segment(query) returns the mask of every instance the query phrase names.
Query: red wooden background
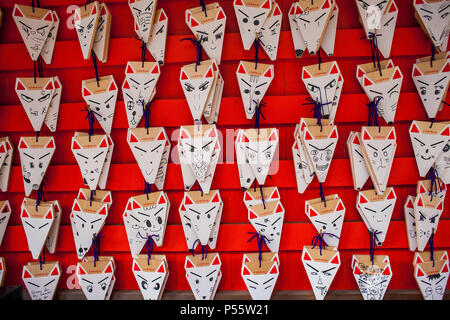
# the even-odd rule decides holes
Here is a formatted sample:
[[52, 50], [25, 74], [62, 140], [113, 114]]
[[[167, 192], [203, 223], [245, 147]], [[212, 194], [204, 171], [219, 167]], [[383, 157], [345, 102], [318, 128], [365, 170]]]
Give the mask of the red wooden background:
[[[311, 290], [300, 259], [300, 249], [315, 236], [315, 229], [304, 213], [304, 200], [318, 197], [318, 186], [315, 181], [302, 196], [297, 193], [291, 150], [294, 127], [301, 117], [311, 117], [310, 108], [302, 105], [308, 95], [300, 77], [301, 66], [317, 63], [317, 57], [295, 58], [287, 15], [292, 0], [277, 0], [284, 14], [278, 59], [275, 63], [275, 77], [264, 99], [268, 106], [264, 111], [266, 118], [262, 123], [264, 127], [276, 126], [280, 131], [280, 169], [266, 184], [279, 186], [286, 214], [280, 249], [280, 275], [275, 290]], [[354, 0], [336, 0], [340, 8], [335, 56], [322, 61], [338, 60], [345, 82], [336, 120], [339, 131], [339, 141], [325, 186], [325, 194], [339, 193], [347, 208], [340, 245], [342, 265], [330, 289], [358, 289], [350, 270], [351, 254], [368, 252], [369, 241], [366, 228], [355, 208], [356, 192], [353, 187], [345, 140], [351, 130], [360, 130], [367, 120], [367, 99], [355, 77], [355, 65], [371, 61], [369, 42], [360, 39], [363, 34]], [[88, 130], [88, 124], [82, 112], [81, 81], [95, 76], [91, 61], [83, 61], [75, 30], [69, 30], [66, 23], [70, 15], [66, 10], [69, 5], [85, 3], [71, 0], [40, 0], [40, 6], [57, 10], [61, 23], [52, 64], [44, 67], [44, 76], [58, 75], [64, 85], [58, 127], [55, 137], [57, 149], [47, 173], [46, 196], [48, 200], [58, 199], [64, 208], [57, 254], [48, 255], [48, 260], [58, 259], [65, 270], [59, 288], [66, 288], [67, 267], [76, 263], [77, 259], [69, 219], [70, 208], [83, 179], [70, 149], [70, 140], [76, 130]], [[410, 76], [412, 65], [417, 57], [430, 54], [430, 45], [414, 18], [411, 0], [397, 0], [399, 14], [391, 57], [403, 72], [404, 78], [395, 125], [399, 142], [389, 184], [395, 187], [398, 199], [384, 246], [375, 253], [390, 255], [393, 273], [390, 289], [417, 289], [411, 262], [414, 255], [408, 249], [403, 212], [403, 205], [407, 195], [415, 195], [415, 185], [419, 178], [408, 133], [411, 120], [426, 120], [426, 115]], [[11, 16], [14, 1], [1, 0], [0, 4], [4, 12], [3, 26], [0, 31], [0, 136], [10, 136], [16, 148], [13, 161], [9, 191], [0, 195], [11, 202], [13, 211], [0, 252], [6, 259], [7, 269], [5, 286], [21, 284], [22, 265], [32, 260], [18, 213], [24, 194], [17, 144], [21, 136], [35, 135], [14, 90], [16, 76], [33, 76], [33, 65]], [[114, 255], [117, 265], [117, 281], [115, 289], [138, 289], [131, 270], [132, 261], [122, 220], [122, 212], [130, 196], [142, 193], [143, 179], [126, 141], [127, 124], [121, 92], [117, 104], [112, 134], [115, 146], [107, 188], [113, 191], [113, 205], [103, 230], [102, 255]], [[152, 106], [151, 126], [164, 126], [170, 135], [181, 125], [192, 124], [192, 119], [178, 79], [180, 67], [195, 60], [195, 51], [190, 43], [178, 41], [191, 34], [184, 21], [184, 9], [199, 5], [197, 0], [159, 0], [158, 7], [164, 8], [170, 19], [166, 58], [157, 87], [156, 100]], [[212, 187], [219, 189], [225, 202], [217, 248], [221, 255], [223, 276], [218, 290], [246, 290], [240, 275], [242, 252], [257, 251], [256, 243], [247, 243], [247, 231], [252, 231], [243, 202], [236, 163], [218, 164]], [[225, 80], [224, 94], [218, 125], [220, 130], [252, 127], [252, 123], [245, 118], [235, 73], [239, 60], [253, 59], [254, 51], [243, 51], [235, 15], [231, 0], [219, 0], [228, 18], [222, 60], [220, 68]], [[180, 166], [170, 162], [165, 187], [172, 205], [164, 245], [155, 251], [166, 253], [169, 261], [170, 275], [166, 290], [189, 290], [183, 267], [187, 250], [177, 208], [184, 193]], [[100, 76], [112, 74], [119, 85], [123, 82], [126, 61], [140, 59], [140, 44], [134, 37], [132, 17], [126, 0], [108, 0], [108, 5], [113, 15], [109, 61], [105, 64], [98, 63]], [[434, 245], [440, 248], [450, 248], [450, 217], [447, 208], [442, 217]], [[438, 114], [438, 120], [450, 119], [450, 107]], [[234, 148], [231, 137], [224, 137], [223, 148]], [[20, 0], [19, 3], [30, 5], [31, 1]], [[44, 127], [41, 135], [51, 134]], [[263, 62], [270, 62], [263, 52]]]

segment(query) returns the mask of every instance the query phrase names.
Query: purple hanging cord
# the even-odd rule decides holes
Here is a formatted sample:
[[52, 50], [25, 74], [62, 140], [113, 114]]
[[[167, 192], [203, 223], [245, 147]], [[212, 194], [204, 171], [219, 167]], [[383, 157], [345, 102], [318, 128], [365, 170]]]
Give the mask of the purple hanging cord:
[[146, 243], [147, 251], [147, 261], [148, 265], [150, 264], [151, 256], [153, 252], [153, 238], [159, 240], [159, 235], [149, 235], [148, 234]]
[[86, 108], [80, 111], [85, 112], [87, 112], [85, 119], [87, 119], [88, 120], [89, 130], [88, 129], [89, 143], [91, 140], [91, 136], [95, 135], [94, 134], [94, 129], [95, 115], [99, 116], [100, 118], [100, 114], [92, 110], [91, 111], [88, 107], [84, 107]]
[[[435, 167], [431, 167], [429, 172], [428, 175], [428, 177], [430, 181], [430, 190], [429, 194], [431, 198], [431, 202], [433, 199], [433, 195], [437, 195], [438, 193], [442, 191], [439, 175]], [[438, 190], [439, 188], [439, 192]]]
[[42, 200], [46, 201], [44, 193], [43, 188], [45, 184], [43, 180], [41, 183], [41, 184], [38, 189], [37, 192], [36, 207], [36, 211], [38, 211], [38, 207], [40, 204]]
[[45, 251], [46, 246], [44, 246], [43, 249], [42, 253], [39, 257], [40, 270], [42, 270], [42, 267], [45, 263], [46, 262]]
[[432, 233], [429, 239], [429, 243], [428, 241], [430, 248], [430, 258], [433, 263], [433, 267], [435, 266], [434, 253], [434, 227], [432, 230]]
[[430, 66], [433, 67], [433, 60], [435, 60], [435, 48], [432, 42], [431, 43], [431, 55], [430, 62]]
[[150, 124], [149, 125], [150, 113], [150, 106], [152, 105], [152, 101], [149, 101], [146, 105], [143, 99], [139, 100], [139, 101], [142, 105], [143, 114], [144, 120], [144, 125], [147, 131], [147, 135], [149, 134], [149, 130]]
[[321, 56], [321, 49], [319, 46], [318, 55], [318, 69], [321, 70], [321, 61], [322, 63]]
[[312, 109], [313, 115], [313, 117], [317, 119], [317, 126], [318, 124], [321, 128], [321, 132], [323, 130], [322, 123], [321, 121], [323, 117], [322, 114], [322, 107], [331, 103], [331, 102], [324, 103], [324, 104], [318, 101], [319, 100], [314, 100], [310, 97], [309, 97], [307, 98], [306, 99], [307, 103], [303, 103], [302, 105], [313, 105], [313, 111]]
[[146, 194], [147, 198], [148, 201], [149, 199], [149, 194], [151, 191], [151, 185], [146, 181], [144, 181], [144, 193]]
[[339, 239], [339, 237], [331, 233], [325, 233], [321, 231], [317, 234], [317, 235], [313, 237], [312, 242], [313, 247], [311, 248], [313, 249], [317, 246], [318, 246], [320, 251], [320, 255], [322, 255], [322, 249], [326, 250], [327, 245], [324, 239], [324, 235], [327, 235], [331, 237], [335, 237], [335, 238]]
[[93, 198], [96, 192], [96, 190], [90, 190], [90, 206], [92, 207]]
[[373, 64], [374, 62], [374, 67], [378, 67], [380, 75], [381, 76], [382, 76], [382, 72], [381, 68], [380, 57], [378, 47], [377, 37], [380, 35], [375, 35], [374, 33], [370, 32], [369, 35], [369, 41], [371, 46], [372, 56]]
[[378, 121], [378, 105], [382, 97], [375, 97], [374, 100], [370, 101], [367, 105], [369, 109], [368, 116], [368, 126], [377, 126], [379, 127], [379, 131], [381, 131], [381, 127]]
[[327, 206], [326, 203], [326, 198], [324, 194], [323, 187], [322, 183], [319, 183], [319, 190], [321, 201], [323, 202], [325, 207]]
[[188, 40], [192, 42], [192, 43], [196, 48], [196, 59], [195, 72], [197, 72], [197, 66], [201, 64], [200, 63], [202, 59], [202, 50], [201, 43], [203, 40], [203, 34], [198, 41], [195, 37], [193, 38], [184, 38], [179, 41], [183, 41]]
[[192, 248], [188, 250], [192, 253], [193, 256], [195, 256], [195, 249], [198, 242], [199, 244], [200, 240], [198, 239], [196, 239], [193, 244]]
[[142, 68], [144, 68], [145, 59], [146, 53], [146, 45], [145, 41], [141, 39], [142, 40], [140, 40], [142, 44], [141, 45], [141, 54]]
[[250, 242], [254, 239], [256, 238], [257, 239], [258, 251], [259, 268], [261, 268], [262, 260], [262, 250], [263, 244], [266, 244], [267, 246], [267, 242], [271, 243], [269, 242], [273, 241], [268, 239], [264, 236], [257, 232], [249, 232], [247, 233], [252, 235], [248, 240], [248, 242]]
[[254, 125], [258, 130], [258, 136], [260, 133], [260, 120], [261, 116], [265, 121], [266, 119], [262, 112], [262, 108], [266, 107], [266, 103], [263, 102], [258, 100], [258, 101], [253, 100], [253, 101], [256, 105], [255, 112], [255, 125]]
[[200, 5], [202, 8], [203, 13], [204, 11], [205, 17], [207, 17], [207, 13], [206, 6], [204, 0], [200, 0]]
[[94, 234], [92, 239], [92, 243], [94, 260], [94, 267], [96, 267], [96, 263], [99, 259], [100, 253], [100, 239], [105, 237], [101, 235], [101, 233], [97, 234], [99, 235]]
[[369, 251], [370, 259], [372, 263], [372, 267], [374, 264], [375, 246], [378, 241], [377, 235], [382, 233], [379, 231], [373, 230], [369, 230], [369, 238], [370, 244]]
[[264, 197], [262, 187], [262, 185], [259, 185], [260, 192], [261, 196], [262, 203], [264, 207], [265, 210], [266, 208], [266, 206]]
[[98, 87], [100, 86], [99, 83], [100, 79], [99, 78], [97, 62], [97, 57], [93, 49], [91, 52], [91, 54], [92, 60], [95, 71], [97, 85]]
[[199, 185], [199, 190], [201, 193], [201, 197], [203, 197], [203, 191], [200, 184]]

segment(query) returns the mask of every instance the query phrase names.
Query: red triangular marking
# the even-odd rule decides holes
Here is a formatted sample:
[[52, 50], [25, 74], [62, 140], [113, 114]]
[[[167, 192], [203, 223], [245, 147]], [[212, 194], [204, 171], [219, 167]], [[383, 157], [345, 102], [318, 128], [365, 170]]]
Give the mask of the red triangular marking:
[[413, 77], [421, 76], [422, 75], [420, 71], [415, 67], [414, 66]]
[[134, 143], [139, 141], [138, 140], [135, 135], [131, 133], [130, 138], [130, 143]]
[[189, 259], [186, 261], [186, 265], [185, 268], [193, 268], [194, 266], [190, 260]]
[[29, 216], [25, 209], [23, 209], [21, 213], [21, 217], [24, 218], [28, 218]]
[[382, 275], [391, 275], [391, 271], [389, 266], [388, 265], [384, 271], [383, 271]]
[[417, 277], [421, 277], [425, 275], [420, 268], [418, 268], [417, 273], [416, 277], [417, 275]]
[[423, 203], [421, 198], [419, 198], [417, 206], [423, 207]]
[[123, 89], [130, 89], [130, 88], [129, 84], [127, 80], [125, 80], [123, 85]]
[[52, 11], [48, 12], [44, 19], [44, 20], [49, 21], [53, 21], [52, 12], [50, 12]]
[[358, 135], [355, 135], [353, 142], [353, 144], [355, 144], [360, 145], [360, 141], [359, 140]]
[[131, 66], [132, 65], [128, 65], [127, 68], [126, 73], [134, 73], [134, 71]]
[[249, 211], [250, 215], [249, 219], [252, 220], [258, 218], [258, 217], [254, 212], [250, 211], [250, 213]]
[[359, 198], [359, 203], [361, 204], [368, 203], [367, 199], [363, 196], [361, 194]]
[[44, 90], [54, 90], [53, 82], [51, 80], [47, 85]]
[[358, 69], [358, 76], [359, 78], [363, 76], [365, 73], [362, 69]]
[[93, 15], [97, 13], [96, 7], [94, 4], [93, 9], [91, 13], [91, 15]]
[[117, 88], [114, 82], [111, 82], [111, 84], [109, 88], [109, 91], [113, 91], [117, 89]]
[[341, 201], [340, 203], [339, 201], [338, 207], [337, 205], [336, 211], [340, 211], [344, 210], [344, 208]]
[[27, 90], [25, 88], [20, 81], [19, 81], [16, 87], [16, 90]]
[[393, 190], [391, 190], [387, 198], [387, 200], [390, 200], [395, 199], [395, 195]]
[[220, 10], [216, 19], [218, 20], [223, 19], [225, 18], [224, 14], [222, 10]]
[[310, 216], [313, 217], [318, 216], [318, 213], [312, 208], [310, 208]]
[[244, 266], [243, 275], [251, 275], [251, 274], [246, 266]]
[[50, 210], [44, 218], [45, 219], [52, 219], [53, 217], [52, 213]]
[[278, 204], [277, 208], [275, 212], [276, 213], [282, 212], [283, 210], [282, 206], [280, 205], [282, 204]]
[[163, 131], [161, 131], [157, 139], [158, 141], [165, 140], [165, 136]]
[[366, 130], [365, 132], [364, 130], [363, 139], [366, 140], [371, 140], [371, 138]]
[[330, 137], [330, 139], [336, 139], [337, 137], [337, 133], [336, 129], [334, 129], [331, 134]]
[[211, 69], [209, 69], [205, 77], [208, 78], [213, 77], [213, 73]]
[[59, 275], [59, 271], [58, 268], [55, 267], [52, 272], [51, 275], [51, 276], [55, 276]]
[[243, 74], [245, 74], [246, 73], [244, 68], [243, 65], [239, 65], [238, 72], [238, 73]]
[[332, 70], [331, 68], [330, 74], [334, 74], [338, 73], [338, 71], [336, 65], [333, 65]]
[[358, 275], [362, 273], [358, 266], [356, 266], [354, 272], [354, 274]]
[[104, 272], [105, 273], [112, 273], [112, 269], [111, 265], [108, 265], [108, 266]]
[[188, 78], [184, 71], [181, 71], [181, 80], [188, 80]]
[[19, 147], [19, 148], [23, 149], [21, 148], [28, 148], [27, 144], [23, 141], [25, 140], [21, 140]]
[[339, 264], [339, 259], [337, 255], [331, 260], [333, 261], [330, 261], [330, 263], [335, 264]]
[[310, 133], [308, 132], [310, 131], [305, 131], [305, 140], [312, 140], [312, 137]]
[[74, 206], [73, 211], [81, 211], [81, 209], [78, 204], [77, 201]]
[[23, 17], [23, 15], [19, 9], [17, 8], [15, 8], [14, 15], [14, 16], [19, 17]]
[[388, 138], [390, 140], [395, 140], [395, 135], [393, 130], [392, 130], [389, 135]]
[[414, 208], [412, 200], [410, 199], [407, 204], [407, 208]]
[[47, 145], [46, 148], [55, 148], [54, 144], [54, 140], [52, 138]]
[[312, 259], [308, 252], [306, 251], [305, 251], [303, 260], [308, 261], [312, 261]]
[[6, 213], [10, 211], [10, 209], [8, 205], [9, 204], [6, 204], [3, 209], [2, 212], [2, 213]]
[[450, 64], [448, 63], [447, 62], [442, 72], [449, 72], [450, 70]]
[[137, 263], [134, 263], [133, 267], [133, 271], [143, 271], [141, 269]]
[[131, 202], [129, 202], [127, 206], [127, 210], [130, 211], [132, 210]]
[[104, 6], [102, 6], [101, 16], [102, 15], [103, 15], [107, 14], [106, 10]]
[[0, 149], [0, 153], [6, 153], [6, 150], [3, 144], [2, 146], [1, 144]]
[[165, 273], [165, 271], [164, 264], [162, 263], [156, 272], [159, 273]]
[[91, 94], [85, 87], [83, 90], [83, 96], [87, 96], [91, 95]]
[[278, 273], [276, 264], [274, 264], [269, 273], [270, 274], [277, 274]]
[[364, 78], [364, 86], [369, 86], [373, 84], [374, 83], [367, 78]]
[[166, 203], [166, 201], [163, 195], [161, 195], [159, 199], [158, 204], [162, 204]]
[[280, 11], [278, 6], [277, 6], [274, 11], [273, 16], [277, 16], [281, 14], [281, 11]]
[[437, 207], [436, 209], [439, 210], [443, 210], [443, 202], [441, 201]]
[[401, 75], [399, 70], [398, 68], [395, 72], [395, 73], [393, 77], [394, 80], [397, 79], [401, 78]]
[[245, 201], [249, 201], [253, 200], [249, 193], [247, 193], [249, 192], [245, 193]]
[[271, 2], [270, 1], [272, 0], [268, 0], [263, 4], [262, 8], [265, 9], [270, 9], [270, 6]]
[[442, 269], [441, 273], [445, 273], [449, 272], [448, 266], [449, 265], [445, 264], [443, 269]]
[[447, 128], [442, 131], [441, 135], [444, 136], [450, 136], [450, 130], [448, 126]]
[[189, 198], [191, 197], [186, 196], [185, 199], [185, 203], [184, 201], [185, 205], [192, 205], [193, 203], [191, 199]]
[[23, 278], [32, 278], [32, 275], [27, 271], [29, 270], [25, 269]]
[[395, 5], [393, 1], [389, 10], [389, 13], [396, 12], [397, 10], [396, 6]]
[[192, 18], [191, 21], [191, 27], [195, 27], [199, 25], [199, 24], [196, 20]]
[[100, 148], [104, 148], [108, 147], [107, 140], [105, 139], [103, 139], [99, 147]]
[[155, 65], [152, 71], [150, 72], [153, 74], [158, 74], [159, 72], [158, 64], [155, 64]]
[[311, 76], [306, 70], [305, 68], [303, 71], [303, 79], [307, 79], [311, 78]]
[[269, 138], [269, 141], [276, 141], [277, 137], [276, 139], [276, 135], [274, 131]]
[[266, 73], [262, 76], [270, 78], [271, 77], [272, 77], [271, 69], [270, 68], [265, 72]]
[[327, 1], [323, 4], [322, 9], [328, 9], [330, 7], [329, 0], [325, 0]]
[[106, 207], [104, 207], [97, 213], [100, 215], [106, 215], [107, 211], [106, 213]]
[[219, 202], [219, 198], [217, 192], [211, 201], [213, 203]]
[[275, 189], [271, 197], [271, 199], [276, 199], [280, 197], [278, 192], [279, 191]]
[[413, 122], [411, 129], [411, 133], [419, 133], [419, 130], [415, 124]]
[[212, 265], [219, 265], [220, 263], [219, 256], [217, 255], [214, 259], [212, 263]]
[[111, 202], [111, 198], [110, 194], [106, 194], [108, 195], [103, 199], [103, 202], [108, 202], [106, 203]]
[[166, 16], [162, 10], [159, 21], [163, 21], [166, 20], [167, 17]]

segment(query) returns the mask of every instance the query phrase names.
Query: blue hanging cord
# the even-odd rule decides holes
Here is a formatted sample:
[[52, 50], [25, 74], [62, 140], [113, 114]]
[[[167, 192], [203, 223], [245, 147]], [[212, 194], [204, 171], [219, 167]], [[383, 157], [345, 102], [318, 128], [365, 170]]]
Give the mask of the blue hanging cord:
[[441, 185], [441, 181], [439, 177], [439, 175], [435, 167], [431, 167], [429, 172], [428, 175], [428, 177], [430, 181], [430, 190], [429, 194], [431, 198], [431, 202], [433, 199], [433, 195], [436, 194], [436, 195], [440, 192], [442, 191]]
[[203, 13], [204, 11], [205, 17], [207, 17], [207, 13], [206, 6], [204, 0], [200, 0], [200, 5], [202, 8]]
[[89, 139], [89, 143], [91, 140], [91, 136], [95, 135], [94, 134], [94, 129], [95, 115], [102, 117], [98, 113], [92, 110], [85, 106], [85, 109], [81, 110], [83, 112], [87, 112], [85, 119], [89, 120], [88, 121], [89, 129], [88, 133]]
[[317, 246], [319, 247], [320, 255], [322, 255], [322, 249], [325, 250], [327, 246], [327, 245], [324, 239], [324, 236], [327, 235], [331, 237], [335, 237], [335, 238], [339, 239], [339, 237], [331, 233], [325, 233], [321, 231], [319, 232], [318, 232], [316, 236], [313, 237], [312, 242], [313, 247], [311, 248], [313, 249]]
[[46, 262], [45, 251], [46, 246], [44, 246], [43, 249], [42, 253], [39, 257], [40, 270], [42, 270], [42, 267], [45, 263]]
[[256, 238], [257, 239], [258, 251], [259, 268], [261, 268], [262, 260], [262, 250], [263, 244], [266, 244], [267, 246], [267, 242], [271, 243], [269, 242], [273, 241], [268, 239], [264, 236], [257, 232], [249, 232], [247, 233], [252, 235], [248, 240], [248, 242], [250, 242], [254, 239]]
[[378, 241], [377, 235], [382, 233], [380, 232], [382, 231], [370, 230], [369, 231], [369, 238], [370, 244], [369, 251], [370, 259], [372, 263], [372, 267], [374, 264], [375, 246], [377, 241]]
[[100, 251], [100, 239], [105, 237], [100, 233], [98, 235], [94, 234], [92, 239], [92, 243], [94, 260], [94, 267], [96, 267], [96, 262], [99, 261]]
[[144, 193], [146, 194], [147, 198], [148, 201], [149, 199], [149, 194], [151, 191], [151, 185], [146, 181], [144, 181]]
[[254, 102], [256, 104], [255, 113], [255, 125], [254, 125], [258, 130], [258, 136], [260, 133], [260, 121], [261, 116], [265, 121], [266, 119], [262, 112], [262, 108], [266, 107], [266, 103], [263, 102], [258, 100], [257, 101], [253, 100], [253, 104]]
[[367, 105], [369, 109], [368, 116], [368, 126], [377, 126], [379, 127], [379, 131], [381, 131], [381, 127], [378, 121], [378, 105], [382, 97], [375, 97], [374, 100], [370, 101]]

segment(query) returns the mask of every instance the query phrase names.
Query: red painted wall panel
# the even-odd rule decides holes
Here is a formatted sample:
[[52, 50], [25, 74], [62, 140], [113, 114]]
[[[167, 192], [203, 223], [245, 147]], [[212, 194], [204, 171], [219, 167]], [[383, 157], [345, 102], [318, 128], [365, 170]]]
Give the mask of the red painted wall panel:
[[[287, 18], [291, 0], [277, 0], [284, 14], [278, 59], [275, 63], [275, 78], [266, 95], [263, 126], [280, 128], [279, 170], [267, 183], [279, 187], [286, 215], [280, 250], [281, 268], [276, 290], [309, 290], [310, 286], [300, 260], [300, 248], [311, 241], [315, 230], [304, 213], [304, 200], [318, 197], [318, 185], [315, 181], [303, 195], [297, 194], [291, 150], [294, 128], [300, 117], [312, 116], [310, 106], [302, 106], [308, 94], [300, 79], [301, 66], [318, 63], [316, 57], [295, 58]], [[354, 1], [336, 0], [340, 8], [335, 57], [323, 57], [324, 61], [338, 60], [345, 82], [336, 120], [339, 131], [339, 141], [325, 187], [326, 194], [339, 193], [347, 208], [340, 249], [343, 263], [330, 290], [358, 289], [350, 271], [351, 254], [368, 252], [368, 236], [364, 224], [355, 208], [356, 192], [352, 187], [351, 172], [345, 142], [350, 131], [358, 130], [367, 120], [367, 99], [355, 78], [356, 64], [370, 62], [370, 48], [368, 42], [360, 39], [363, 35]], [[75, 32], [66, 27], [69, 5], [74, 4], [73, 0], [40, 0], [41, 5], [56, 10], [62, 22], [52, 64], [44, 67], [44, 76], [59, 75], [64, 87], [57, 131], [55, 135], [57, 150], [47, 173], [46, 194], [47, 199], [59, 199], [64, 210], [57, 253], [47, 257], [61, 261], [64, 271], [59, 287], [65, 288], [69, 275], [65, 269], [77, 262], [69, 220], [70, 208], [78, 189], [82, 184], [81, 175], [69, 147], [74, 130], [87, 130], [88, 125], [81, 110], [84, 106], [81, 94], [81, 81], [95, 76], [91, 62], [83, 60]], [[426, 115], [411, 78], [411, 67], [417, 57], [430, 54], [429, 44], [414, 18], [412, 4], [410, 0], [397, 0], [399, 15], [391, 57], [403, 72], [404, 80], [395, 123], [399, 142], [389, 184], [395, 186], [398, 198], [391, 225], [384, 246], [375, 252], [390, 255], [394, 275], [389, 289], [416, 289], [411, 263], [413, 255], [408, 249], [403, 218], [403, 204], [407, 195], [415, 194], [415, 184], [419, 178], [408, 133], [411, 120], [426, 120]], [[107, 189], [112, 190], [114, 202], [105, 227], [101, 254], [114, 256], [117, 263], [117, 289], [138, 289], [131, 271], [131, 259], [121, 216], [127, 200], [130, 196], [142, 193], [143, 179], [126, 142], [126, 117], [120, 92], [116, 110], [112, 135], [115, 146]], [[195, 53], [191, 45], [179, 40], [191, 34], [184, 22], [184, 9], [198, 5], [196, 0], [160, 0], [158, 6], [165, 9], [169, 17], [169, 31], [166, 59], [158, 85], [156, 99], [152, 106], [151, 126], [165, 126], [175, 148], [177, 127], [193, 123], [178, 80], [180, 67], [195, 60]], [[246, 290], [240, 278], [241, 253], [257, 250], [256, 243], [247, 244], [247, 232], [252, 231], [243, 202], [236, 163], [223, 163], [218, 166], [212, 188], [219, 188], [225, 203], [217, 250], [221, 253], [223, 277], [218, 290]], [[0, 0], [5, 14], [0, 34], [0, 136], [10, 136], [16, 146], [21, 136], [34, 134], [14, 90], [16, 76], [33, 76], [33, 66], [11, 16], [14, 1]], [[219, 0], [228, 17], [222, 62], [220, 68], [225, 80], [224, 94], [218, 126], [223, 135], [223, 148], [233, 148], [233, 135], [227, 135], [227, 130], [252, 127], [252, 122], [245, 119], [235, 74], [239, 60], [252, 59], [255, 52], [243, 50], [231, 0]], [[19, 156], [15, 151], [9, 192], [0, 194], [0, 199], [10, 199], [13, 212], [0, 252], [7, 262], [6, 286], [21, 284], [20, 274], [22, 265], [31, 260], [18, 212], [24, 195]], [[167, 290], [189, 290], [183, 267], [187, 251], [177, 209], [183, 195], [181, 171], [177, 164], [170, 162], [165, 188], [172, 203], [164, 246], [155, 251], [168, 254], [170, 274]], [[99, 64], [100, 75], [113, 74], [117, 83], [122, 84], [126, 61], [140, 59], [139, 41], [134, 40], [132, 17], [125, 0], [108, 0], [113, 17], [111, 36], [110, 58], [107, 64]], [[435, 241], [436, 248], [450, 248], [450, 214], [448, 208], [444, 213]], [[450, 120], [450, 109], [446, 108], [438, 115], [438, 120]], [[263, 52], [262, 62], [269, 62]], [[41, 135], [51, 134], [46, 128]], [[27, 5], [31, 1], [16, 1]], [[446, 209], [450, 204], [446, 198]]]

